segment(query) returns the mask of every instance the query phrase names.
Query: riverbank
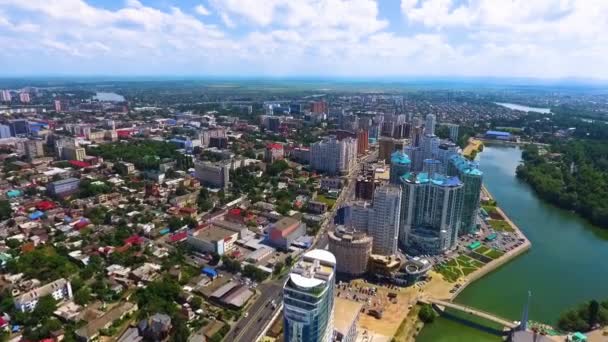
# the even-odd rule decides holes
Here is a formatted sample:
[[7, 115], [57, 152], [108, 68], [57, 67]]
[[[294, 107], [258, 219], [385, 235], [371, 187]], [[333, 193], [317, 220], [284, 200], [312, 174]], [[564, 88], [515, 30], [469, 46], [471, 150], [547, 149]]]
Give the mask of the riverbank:
[[479, 139], [473, 138], [469, 138], [467, 146], [464, 148], [463, 153], [464, 156], [470, 159], [474, 159], [477, 153], [483, 150], [483, 142]]
[[518, 237], [524, 239], [523, 243], [519, 246], [507, 252], [501, 257], [491, 261], [481, 268], [473, 272], [465, 278], [461, 285], [448, 299], [451, 301], [455, 299], [468, 285], [479, 279], [509, 262], [515, 258], [528, 251], [531, 247], [531, 243], [519, 228], [518, 226], [513, 223], [500, 207], [496, 207], [497, 212], [502, 215], [504, 219], [515, 232]]
[[[487, 263], [487, 264], [468, 275], [463, 278], [458, 279], [456, 283], [451, 283], [446, 280], [439, 274], [434, 272], [430, 273], [432, 279], [421, 289], [417, 298], [428, 297], [450, 301], [454, 301], [458, 295], [474, 282], [512, 261], [529, 250], [532, 244], [525, 234], [521, 230], [506, 214], [500, 207], [496, 207], [496, 211], [503, 217], [504, 221], [508, 224], [519, 239], [523, 239], [523, 243], [519, 246], [507, 252], [500, 257]], [[406, 331], [403, 336], [411, 336], [410, 339], [403, 339], [403, 341], [413, 341], [420, 331], [418, 327], [424, 326], [420, 320], [416, 318], [416, 323], [407, 324], [406, 328], [414, 329], [411, 331]], [[482, 188], [482, 196], [492, 201], [495, 201], [494, 197], [490, 191], [484, 185]], [[458, 285], [457, 289], [454, 285]], [[456, 292], [452, 290], [456, 288]]]
[[[460, 304], [486, 311], [511, 320], [519, 320], [528, 294], [531, 291], [530, 320], [555, 325], [559, 319], [560, 313], [592, 298], [608, 298], [608, 265], [600, 261], [608, 259], [608, 231], [595, 227], [573, 213], [550, 205], [539, 198], [527, 183], [515, 177], [515, 170], [521, 160], [521, 149], [504, 145], [487, 144], [478, 158], [480, 167], [484, 174], [484, 184], [498, 203], [500, 207], [523, 232], [534, 246], [510, 262], [470, 284], [454, 301]], [[464, 326], [446, 318], [441, 317], [432, 324], [426, 325], [417, 338], [417, 342], [501, 342], [500, 338], [474, 328]], [[580, 281], [589, 278], [591, 274], [595, 281]]]

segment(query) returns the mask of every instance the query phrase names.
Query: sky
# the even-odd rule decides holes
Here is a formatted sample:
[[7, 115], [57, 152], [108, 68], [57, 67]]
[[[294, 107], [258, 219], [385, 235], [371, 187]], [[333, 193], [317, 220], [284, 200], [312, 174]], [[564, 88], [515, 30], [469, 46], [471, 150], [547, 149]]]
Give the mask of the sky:
[[158, 75], [267, 77], [453, 77], [496, 77], [608, 79], [608, 0], [0, 0], [0, 76], [91, 75]]

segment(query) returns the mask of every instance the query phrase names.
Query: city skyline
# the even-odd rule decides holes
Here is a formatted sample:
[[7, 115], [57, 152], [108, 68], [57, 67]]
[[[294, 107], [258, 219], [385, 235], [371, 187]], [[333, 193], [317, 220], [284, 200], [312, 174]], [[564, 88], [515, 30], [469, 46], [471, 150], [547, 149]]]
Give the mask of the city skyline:
[[601, 15], [608, 9], [608, 3], [600, 1], [563, 1], [555, 0], [502, 2], [453, 0], [396, 0], [384, 1], [360, 0], [347, 2], [336, 0], [290, 2], [279, 0], [260, 3], [252, 1], [136, 1], [61, 0], [56, 2], [0, 0], [0, 40], [6, 48], [0, 60], [9, 67], [0, 74], [5, 76], [72, 75], [168, 75], [266, 77], [320, 76], [325, 77], [507, 77], [553, 79], [569, 78], [584, 79], [608, 79], [604, 32], [608, 23]]

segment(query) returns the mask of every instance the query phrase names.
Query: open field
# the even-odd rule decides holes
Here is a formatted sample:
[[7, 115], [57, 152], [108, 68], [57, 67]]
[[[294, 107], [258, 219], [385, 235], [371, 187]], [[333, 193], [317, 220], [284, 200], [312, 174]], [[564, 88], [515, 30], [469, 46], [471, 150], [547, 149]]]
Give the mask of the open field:
[[336, 201], [336, 199], [329, 198], [323, 195], [317, 195], [315, 199], [315, 201], [321, 202], [327, 204], [329, 210], [330, 209], [331, 209], [335, 203]]
[[466, 255], [461, 255], [456, 258], [450, 260], [446, 263], [435, 266], [435, 270], [443, 276], [446, 281], [453, 283], [461, 277], [465, 276], [484, 266], [484, 263], [478, 260], [476, 260]]
[[476, 140], [478, 139], [471, 138], [468, 143], [463, 152], [464, 157], [465, 156], [470, 156], [473, 152], [474, 151], [479, 151], [481, 145], [482, 147], [483, 143], [481, 140]]
[[488, 224], [496, 231], [501, 231], [514, 232], [514, 230], [508, 222], [503, 220], [488, 220]]
[[[420, 290], [416, 287], [398, 288], [400, 287], [390, 288], [381, 285], [368, 283], [361, 280], [354, 280], [349, 283], [353, 291], [359, 288], [374, 287], [377, 289], [377, 294], [371, 298], [372, 305], [368, 307], [381, 307], [383, 311], [382, 319], [378, 319], [373, 316], [368, 314], [367, 309], [359, 315], [358, 328], [359, 332], [367, 331], [367, 335], [374, 336], [374, 341], [390, 341], [397, 331], [402, 322], [403, 318], [407, 316], [411, 305], [415, 304], [417, 300], [417, 292]], [[396, 293], [396, 301], [391, 301], [388, 297], [389, 293]]]

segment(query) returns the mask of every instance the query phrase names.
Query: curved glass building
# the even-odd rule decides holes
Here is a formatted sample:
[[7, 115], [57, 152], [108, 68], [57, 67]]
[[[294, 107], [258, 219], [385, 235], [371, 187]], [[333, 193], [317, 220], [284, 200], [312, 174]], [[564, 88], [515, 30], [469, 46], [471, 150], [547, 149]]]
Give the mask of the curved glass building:
[[333, 330], [334, 295], [336, 259], [333, 254], [325, 250], [317, 249], [308, 252], [295, 264], [283, 288], [284, 298], [284, 342], [328, 342], [332, 340]]
[[391, 157], [389, 181], [391, 184], [400, 185], [400, 178], [409, 172], [411, 167], [411, 161], [408, 155], [402, 151], [396, 151], [391, 154]]
[[399, 244], [410, 254], [439, 254], [454, 248], [456, 244], [463, 211], [464, 185], [458, 177], [448, 177], [438, 174], [430, 175], [426, 173], [409, 173], [401, 178], [402, 183], [401, 218], [399, 236]]

